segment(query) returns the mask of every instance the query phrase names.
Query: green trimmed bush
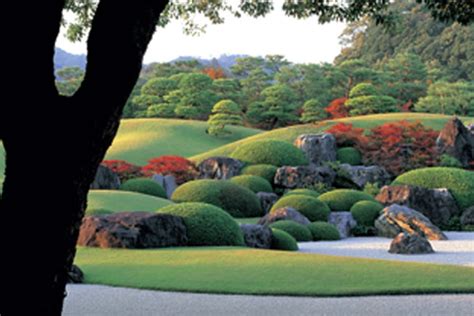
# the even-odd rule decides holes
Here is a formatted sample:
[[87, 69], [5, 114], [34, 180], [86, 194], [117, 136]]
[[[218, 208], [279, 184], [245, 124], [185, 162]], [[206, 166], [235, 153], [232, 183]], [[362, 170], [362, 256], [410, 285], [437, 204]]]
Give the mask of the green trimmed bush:
[[166, 193], [162, 186], [153, 180], [148, 178], [136, 178], [134, 179], [130, 179], [125, 182], [120, 186], [120, 190], [127, 191], [136, 192], [167, 199]]
[[350, 211], [352, 215], [359, 225], [361, 225], [369, 227], [373, 227], [375, 221], [379, 215], [381, 210], [383, 210], [384, 206], [378, 202], [370, 201], [359, 201], [351, 207]]
[[182, 203], [167, 206], [157, 210], [157, 213], [164, 214], [169, 214], [182, 217], [186, 227], [189, 240], [189, 245], [194, 246], [244, 246], [243, 234], [237, 222], [225, 211], [215, 206], [204, 203]]
[[461, 162], [458, 159], [447, 154], [444, 154], [440, 156], [440, 161], [439, 166], [442, 167], [463, 168], [463, 166]]
[[265, 179], [271, 184], [274, 182], [274, 178], [277, 170], [277, 167], [269, 164], [259, 164], [255, 165], [250, 165], [242, 169], [241, 174], [244, 175], [250, 175], [259, 176]]
[[447, 188], [455, 198], [458, 204], [461, 209], [466, 209], [471, 206], [474, 206], [474, 172], [457, 168], [441, 167], [433, 167], [429, 168], [423, 168], [410, 171], [403, 174], [398, 177], [393, 181], [392, 185], [412, 185], [430, 189], [441, 188]]
[[323, 202], [314, 197], [303, 195], [290, 195], [288, 196], [284, 196], [275, 203], [272, 207], [270, 211], [271, 212], [279, 208], [287, 207], [291, 207], [295, 209], [303, 215], [307, 217], [311, 221], [317, 221], [319, 220], [326, 221], [330, 212], [329, 207]]
[[341, 163], [346, 163], [354, 166], [363, 164], [362, 163], [362, 157], [360, 151], [353, 147], [344, 147], [337, 150], [337, 154], [336, 159]]
[[320, 196], [320, 193], [314, 190], [306, 189], [295, 189], [290, 191], [284, 194], [285, 197], [288, 196], [298, 195], [302, 195], [316, 198]]
[[115, 212], [111, 211], [112, 210], [97, 208], [99, 209], [87, 209], [85, 215], [88, 216], [97, 216], [113, 214]]
[[289, 234], [284, 231], [280, 230], [281, 229], [272, 228], [272, 242], [271, 249], [281, 250], [292, 251], [297, 251], [298, 247], [296, 239]]
[[306, 226], [303, 225], [291, 220], [280, 220], [282, 221], [277, 221], [268, 226], [271, 228], [275, 228], [284, 231], [289, 234], [297, 240], [295, 241], [311, 241], [312, 237], [311, 233]]
[[372, 201], [376, 200], [370, 195], [366, 193], [359, 191], [348, 189], [338, 189], [322, 194], [318, 199], [326, 203], [332, 211], [350, 211], [351, 207], [356, 203], [363, 200]]
[[326, 222], [318, 221], [312, 223], [307, 226], [308, 230], [311, 232], [313, 240], [315, 241], [326, 240], [339, 240], [340, 236], [339, 232], [334, 225], [328, 223]]
[[254, 192], [246, 188], [229, 181], [213, 180], [203, 179], [205, 180], [197, 180], [188, 182], [178, 187], [171, 197], [174, 202], [201, 202], [211, 204], [221, 208], [234, 217], [256, 217], [264, 215], [259, 200]]
[[308, 162], [303, 152], [299, 149], [288, 142], [276, 140], [259, 140], [253, 142], [244, 144], [240, 146], [231, 154], [231, 158], [237, 159], [249, 164], [268, 164], [280, 167], [285, 165], [290, 166], [307, 165]]
[[248, 175], [239, 175], [241, 176], [236, 176], [231, 178], [229, 181], [247, 188], [256, 193], [259, 192], [273, 192], [272, 186], [271, 185], [268, 181], [263, 178], [258, 176]]

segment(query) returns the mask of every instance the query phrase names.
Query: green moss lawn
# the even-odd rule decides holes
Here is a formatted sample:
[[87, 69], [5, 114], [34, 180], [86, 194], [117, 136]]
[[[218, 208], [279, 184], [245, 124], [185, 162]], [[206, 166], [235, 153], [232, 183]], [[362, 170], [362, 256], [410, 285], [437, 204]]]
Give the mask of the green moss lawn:
[[90, 190], [88, 198], [88, 210], [97, 209], [106, 209], [113, 212], [128, 211], [154, 211], [160, 208], [174, 203], [168, 200], [143, 194], [132, 192], [123, 191], [95, 190]]
[[76, 263], [84, 270], [86, 283], [159, 290], [238, 294], [288, 295], [311, 296], [334, 296], [390, 294], [437, 293], [474, 293], [474, 268], [463, 267], [352, 258], [241, 248], [207, 248], [176, 248], [156, 250], [138, 250], [83, 248], [78, 249]]

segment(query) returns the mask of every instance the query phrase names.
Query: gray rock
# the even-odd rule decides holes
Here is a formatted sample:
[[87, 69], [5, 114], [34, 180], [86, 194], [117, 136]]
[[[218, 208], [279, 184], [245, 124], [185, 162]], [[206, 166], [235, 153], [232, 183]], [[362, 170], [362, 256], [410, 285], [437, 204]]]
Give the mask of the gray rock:
[[272, 232], [270, 228], [266, 226], [261, 225], [249, 224], [241, 224], [240, 227], [243, 234], [246, 246], [253, 248], [267, 249], [271, 249], [272, 239]]
[[328, 218], [328, 222], [336, 227], [339, 232], [341, 239], [347, 238], [351, 236], [351, 230], [356, 227], [357, 223], [350, 212], [331, 212]]
[[124, 212], [101, 216], [88, 216], [83, 219], [78, 240], [78, 245], [83, 246], [107, 248], [155, 248], [187, 245], [188, 240], [186, 227], [182, 218], [176, 216], [165, 214], [159, 214], [144, 212]]
[[460, 221], [461, 225], [465, 226], [468, 225], [474, 225], [474, 206], [472, 206], [468, 208], [461, 214]]
[[342, 164], [338, 167], [343, 171], [343, 175], [338, 174], [338, 178], [342, 176], [350, 183], [355, 187], [362, 190], [367, 183], [376, 183], [380, 185], [380, 186], [385, 185], [391, 182], [391, 175], [387, 172], [385, 168], [378, 166], [353, 166], [349, 164]]
[[120, 184], [120, 179], [117, 174], [108, 168], [100, 164], [96, 173], [95, 178], [90, 187], [92, 189], [112, 190], [116, 190], [119, 189], [121, 182]]
[[337, 150], [335, 137], [331, 134], [327, 133], [322, 133], [320, 134], [306, 134], [298, 136], [294, 143], [296, 147], [300, 148], [304, 152], [310, 163], [317, 165], [321, 165], [326, 162], [336, 161], [336, 150]]
[[397, 235], [392, 241], [390, 246], [389, 253], [398, 254], [404, 254], [408, 255], [415, 254], [422, 254], [435, 253], [431, 245], [427, 239], [417, 234], [409, 234], [404, 232]]
[[401, 185], [395, 186], [384, 186], [376, 197], [379, 202], [386, 206], [394, 204], [402, 205], [416, 210], [429, 218], [431, 222], [436, 225], [447, 225], [451, 217], [460, 215], [460, 211], [455, 200], [448, 189], [427, 189], [415, 186]]
[[374, 223], [375, 228], [378, 236], [383, 237], [389, 238], [393, 238], [403, 231], [402, 230], [402, 229], [391, 220], [382, 214]]
[[260, 225], [269, 225], [276, 221], [283, 220], [290, 220], [294, 221], [303, 225], [307, 225], [311, 223], [306, 217], [299, 212], [293, 208], [288, 207], [284, 207], [275, 210], [267, 214], [260, 219], [258, 223]]
[[286, 189], [305, 188], [310, 187], [318, 183], [322, 183], [330, 187], [333, 184], [336, 174], [333, 169], [326, 166], [317, 166], [311, 165], [309, 166], [298, 166], [294, 167], [290, 166], [285, 166], [277, 169], [274, 180], [275, 185]]
[[244, 164], [239, 160], [227, 157], [212, 157], [203, 161], [198, 165], [199, 175], [199, 179], [216, 179], [223, 180], [230, 179], [231, 177], [239, 175], [242, 168]]
[[376, 220], [375, 225], [376, 229], [389, 227], [391, 228], [384, 231], [378, 231], [379, 235], [391, 238], [395, 237], [395, 235], [390, 236], [390, 232], [397, 231], [397, 227], [401, 232], [405, 232], [409, 234], [417, 234], [430, 240], [448, 240], [447, 236], [426, 217], [423, 214], [405, 206], [402, 206], [394, 203], [393, 205], [386, 207], [383, 211], [382, 215]]
[[279, 198], [278, 194], [267, 192], [258, 192], [256, 194], [260, 201], [260, 203], [264, 212], [264, 214], [267, 214], [275, 203]]
[[160, 174], [156, 174], [152, 176], [152, 180], [153, 180], [162, 186], [164, 189], [168, 198], [170, 198], [177, 187], [176, 179], [173, 175], [168, 175], [164, 176]]
[[449, 121], [441, 131], [436, 141], [437, 150], [439, 154], [447, 154], [459, 160], [464, 167], [468, 167], [470, 162], [474, 159], [474, 134], [456, 117]]

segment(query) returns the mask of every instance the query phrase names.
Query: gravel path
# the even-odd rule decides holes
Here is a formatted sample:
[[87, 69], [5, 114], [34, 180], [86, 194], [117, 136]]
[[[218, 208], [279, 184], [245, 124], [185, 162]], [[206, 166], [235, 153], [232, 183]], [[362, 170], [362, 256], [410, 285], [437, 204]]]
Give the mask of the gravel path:
[[273, 315], [354, 315], [385, 315], [444, 315], [456, 316], [461, 315], [471, 315], [474, 308], [474, 295], [385, 296], [330, 298], [320, 298], [230, 295], [217, 295], [182, 293], [139, 290], [92, 285], [68, 285], [69, 294], [65, 302], [64, 315], [69, 316], [88, 315], [86, 316], [105, 315], [119, 316], [124, 315], [191, 315], [195, 316], [202, 315]]
[[445, 241], [429, 241], [436, 253], [425, 255], [399, 255], [387, 253], [392, 239], [376, 237], [364, 237], [350, 238], [338, 241], [318, 242], [304, 242], [298, 244], [301, 252], [354, 257], [404, 261], [434, 263], [457, 265], [474, 267], [474, 232], [445, 232], [449, 240]]

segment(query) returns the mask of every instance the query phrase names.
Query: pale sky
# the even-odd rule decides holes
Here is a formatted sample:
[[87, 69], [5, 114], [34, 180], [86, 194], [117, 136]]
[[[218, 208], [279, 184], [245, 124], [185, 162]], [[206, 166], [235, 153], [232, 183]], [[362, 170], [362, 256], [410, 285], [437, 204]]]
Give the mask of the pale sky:
[[[255, 56], [263, 56], [269, 54], [277, 54], [284, 55], [290, 62], [305, 63], [332, 62], [341, 49], [338, 37], [341, 33], [345, 25], [344, 23], [333, 23], [321, 25], [317, 23], [317, 19], [313, 17], [305, 20], [298, 20], [294, 18], [286, 17], [281, 9], [275, 4], [275, 10], [265, 17], [257, 19], [245, 16], [239, 18], [227, 17], [225, 23], [220, 25], [208, 25], [206, 33], [195, 37], [183, 34], [182, 21], [173, 21], [164, 28], [158, 28], [148, 49], [145, 59], [145, 63], [156, 62], [166, 62], [181, 56], [191, 56], [207, 58], [218, 57], [223, 54], [245, 54]], [[71, 53], [86, 53], [85, 43], [71, 43], [61, 34], [58, 39], [57, 46]]]

